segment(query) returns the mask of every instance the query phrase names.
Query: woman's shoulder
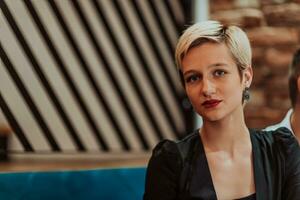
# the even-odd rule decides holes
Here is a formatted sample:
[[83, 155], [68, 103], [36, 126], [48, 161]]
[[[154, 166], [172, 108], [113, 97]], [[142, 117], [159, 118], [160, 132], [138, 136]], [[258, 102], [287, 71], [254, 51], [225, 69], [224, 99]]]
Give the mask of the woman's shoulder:
[[275, 145], [283, 150], [288, 151], [289, 151], [300, 146], [299, 145], [295, 137], [292, 132], [288, 129], [284, 127], [281, 127], [274, 130], [268, 130], [270, 131], [262, 130], [258, 130], [252, 129], [250, 130], [252, 137], [253, 137], [258, 141], [260, 145], [267, 146], [271, 146]]
[[186, 154], [190, 148], [191, 145], [196, 141], [198, 133], [198, 131], [195, 131], [179, 140], [173, 141], [174, 140], [165, 139], [161, 141], [157, 144], [153, 150], [152, 156], [156, 157], [157, 156], [165, 155], [165, 154], [174, 156], [179, 155], [182, 157]]
[[294, 136], [290, 130], [288, 128], [284, 127], [280, 127], [274, 130], [269, 130], [261, 129], [263, 130], [257, 129], [250, 129], [250, 133], [256, 137], [256, 138], [261, 139], [275, 139], [277, 140], [290, 138], [294, 138]]

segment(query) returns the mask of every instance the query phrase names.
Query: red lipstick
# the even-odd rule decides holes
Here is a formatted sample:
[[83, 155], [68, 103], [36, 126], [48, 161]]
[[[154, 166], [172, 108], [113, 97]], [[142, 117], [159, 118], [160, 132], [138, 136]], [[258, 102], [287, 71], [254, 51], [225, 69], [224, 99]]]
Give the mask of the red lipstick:
[[213, 108], [217, 106], [218, 105], [220, 105], [218, 104], [222, 101], [221, 100], [217, 100], [213, 99], [212, 100], [208, 100], [201, 104], [206, 108]]

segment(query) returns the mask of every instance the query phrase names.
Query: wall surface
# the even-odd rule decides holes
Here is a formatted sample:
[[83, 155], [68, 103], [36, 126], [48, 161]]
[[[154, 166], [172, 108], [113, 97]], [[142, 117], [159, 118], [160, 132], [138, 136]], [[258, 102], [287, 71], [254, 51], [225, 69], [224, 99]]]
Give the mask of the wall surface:
[[175, 44], [186, 19], [185, 3], [177, 0], [154, 0], [148, 1], [130, 0], [126, 1], [120, 0], [48, 0], [5, 0], [0, 2], [0, 58], [0, 120], [0, 124], [10, 124], [12, 130], [10, 152], [35, 152], [39, 153], [60, 152], [141, 152], [151, 150], [154, 145], [164, 138], [175, 139], [185, 134], [189, 125], [193, 120], [193, 116], [188, 116], [182, 105], [185, 96], [179, 82], [173, 57]]
[[299, 43], [300, 39], [300, 0], [294, 0], [286, 1], [284, 0], [210, 0], [210, 19], [214, 19], [229, 23], [233, 23], [242, 26], [250, 38], [253, 51], [253, 61], [254, 79], [251, 88], [251, 99], [245, 108], [246, 116], [246, 121], [249, 127], [261, 128], [271, 124], [279, 122], [283, 117], [290, 106], [288, 87], [288, 67], [295, 50], [300, 47]]

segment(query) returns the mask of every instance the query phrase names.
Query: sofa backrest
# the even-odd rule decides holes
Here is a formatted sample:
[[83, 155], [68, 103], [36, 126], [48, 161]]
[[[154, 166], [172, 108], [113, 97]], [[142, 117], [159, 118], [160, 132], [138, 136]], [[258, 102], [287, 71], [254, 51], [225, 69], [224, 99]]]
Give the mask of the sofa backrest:
[[100, 169], [90, 170], [68, 171], [42, 172], [24, 172], [4, 173], [0, 173], [0, 199], [11, 200], [61, 200], [94, 200], [141, 200], [144, 190], [145, 168], [116, 168], [114, 169]]

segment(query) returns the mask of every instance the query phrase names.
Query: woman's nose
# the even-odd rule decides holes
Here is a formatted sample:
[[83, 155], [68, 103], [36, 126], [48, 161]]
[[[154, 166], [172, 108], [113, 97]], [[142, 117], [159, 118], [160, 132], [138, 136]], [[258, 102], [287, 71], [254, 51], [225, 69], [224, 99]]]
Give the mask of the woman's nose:
[[203, 79], [202, 92], [205, 97], [210, 96], [215, 93], [215, 86], [213, 82], [211, 80], [207, 79]]

